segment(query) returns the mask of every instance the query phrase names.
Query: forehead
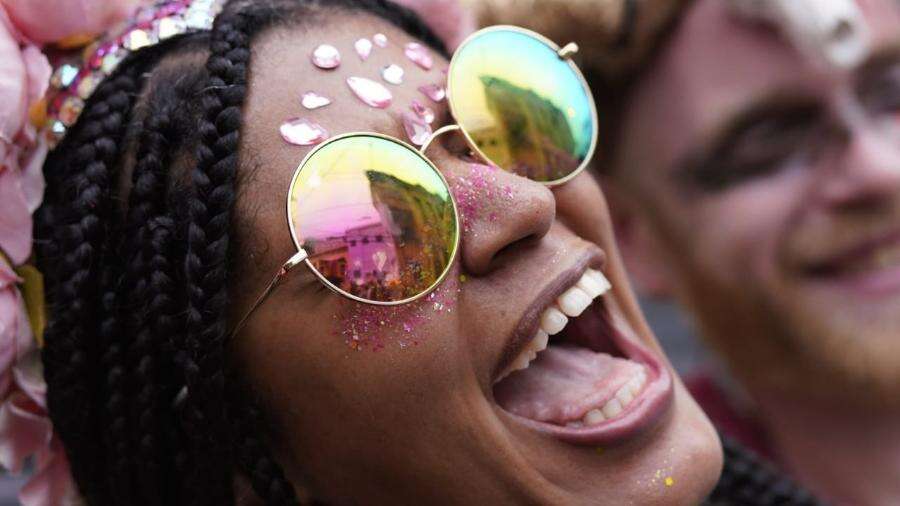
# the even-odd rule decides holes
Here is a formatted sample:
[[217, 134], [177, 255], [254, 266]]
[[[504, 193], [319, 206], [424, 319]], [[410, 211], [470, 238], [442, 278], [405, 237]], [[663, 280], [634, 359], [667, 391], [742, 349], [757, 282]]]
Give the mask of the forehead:
[[[354, 131], [372, 131], [392, 135], [407, 141], [402, 125], [402, 114], [410, 109], [411, 103], [416, 100], [434, 110], [438, 118], [443, 115], [445, 104], [432, 102], [417, 89], [423, 85], [443, 82], [447, 61], [429, 48], [434, 64], [430, 70], [421, 69], [404, 55], [404, 46], [415, 39], [390, 23], [370, 14], [328, 10], [309, 22], [296, 27], [275, 28], [262, 35], [253, 45], [247, 98], [245, 102], [241, 149], [242, 165], [254, 165], [254, 184], [279, 183], [285, 191], [290, 178], [299, 163], [312, 147], [292, 145], [284, 141], [279, 132], [279, 126], [287, 120], [298, 117], [317, 123], [331, 136]], [[362, 77], [380, 83], [390, 91], [393, 98], [390, 106], [383, 109], [369, 107], [355, 96], [345, 81], [350, 77]], [[337, 68], [330, 70], [318, 69], [311, 61], [310, 54], [321, 44], [333, 45], [340, 52], [341, 62]], [[354, 51], [354, 42], [361, 38], [371, 39], [377, 32], [387, 36], [387, 47], [374, 46], [369, 56], [364, 60]], [[327, 97], [333, 102], [325, 107], [307, 111], [301, 104], [301, 94], [311, 91]], [[391, 84], [382, 79], [381, 70], [392, 63], [404, 69], [403, 83], [399, 85]]]
[[[771, 27], [736, 19], [721, 0], [695, 0], [664, 50], [636, 91], [626, 116], [623, 154], [627, 156], [642, 152], [644, 157], [653, 156], [653, 160], [637, 160], [653, 166], [671, 166], [679, 156], [716, 130], [726, 120], [756, 100], [780, 91], [823, 93], [829, 86], [848, 78], [837, 70], [823, 70], [798, 52]], [[872, 31], [875, 48], [900, 41], [900, 10], [894, 0], [858, 0]], [[635, 149], [652, 142], [653, 150]]]

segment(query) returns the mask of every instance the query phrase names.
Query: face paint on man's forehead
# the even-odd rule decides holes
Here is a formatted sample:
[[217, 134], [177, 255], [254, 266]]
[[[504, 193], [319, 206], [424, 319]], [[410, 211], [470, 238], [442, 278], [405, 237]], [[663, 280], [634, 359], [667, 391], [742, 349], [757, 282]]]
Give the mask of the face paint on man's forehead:
[[729, 0], [729, 4], [737, 14], [743, 17], [767, 22], [775, 26], [798, 50], [812, 57], [820, 63], [841, 68], [852, 68], [864, 60], [868, 55], [870, 47], [870, 28], [856, 0]]

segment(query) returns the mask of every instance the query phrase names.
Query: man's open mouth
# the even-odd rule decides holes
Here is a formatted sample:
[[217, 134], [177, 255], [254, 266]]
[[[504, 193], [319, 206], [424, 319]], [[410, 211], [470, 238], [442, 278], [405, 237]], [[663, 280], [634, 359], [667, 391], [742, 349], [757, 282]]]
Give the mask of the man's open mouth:
[[628, 338], [616, 328], [624, 325], [624, 319], [615, 317], [613, 299], [606, 300], [612, 286], [599, 270], [586, 269], [575, 282], [563, 290], [540, 314], [532, 337], [521, 344], [515, 356], [500, 372], [493, 388], [494, 397], [501, 408], [533, 427], [570, 441], [595, 444], [606, 443], [625, 438], [651, 423], [664, 409], [671, 397], [671, 379], [667, 370], [650, 350], [635, 339]]

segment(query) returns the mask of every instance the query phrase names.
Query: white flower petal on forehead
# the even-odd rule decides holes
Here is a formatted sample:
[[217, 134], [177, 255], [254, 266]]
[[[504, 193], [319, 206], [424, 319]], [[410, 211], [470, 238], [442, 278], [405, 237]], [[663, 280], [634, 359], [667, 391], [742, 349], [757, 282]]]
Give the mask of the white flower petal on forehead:
[[419, 117], [406, 111], [404, 111], [402, 115], [403, 125], [408, 138], [413, 145], [422, 146], [432, 133], [432, 129], [431, 126]]
[[365, 61], [371, 53], [373, 46], [372, 42], [366, 38], [360, 38], [354, 43], [354, 47], [356, 52], [361, 60]]
[[416, 113], [416, 115], [422, 119], [427, 123], [432, 124], [435, 118], [435, 114], [433, 110], [426, 106], [422, 104], [417, 100], [413, 100], [410, 106], [411, 110]]
[[386, 36], [382, 33], [376, 33], [373, 37], [373, 42], [378, 46], [383, 48], [387, 46], [388, 41]]
[[341, 62], [340, 54], [336, 47], [327, 44], [323, 44], [316, 47], [311, 55], [311, 59], [314, 65], [320, 68], [327, 70], [337, 68]]
[[402, 84], [404, 75], [404, 71], [403, 68], [395, 64], [391, 64], [384, 67], [381, 72], [382, 78], [387, 82], [391, 84], [398, 85]]
[[393, 97], [391, 93], [386, 87], [379, 83], [366, 78], [353, 76], [346, 79], [348, 85], [357, 97], [366, 104], [374, 108], [386, 108], [391, 104]]
[[328, 98], [313, 91], [308, 91], [301, 96], [301, 105], [305, 108], [310, 110], [315, 109], [329, 105], [332, 101]]
[[292, 118], [283, 123], [279, 129], [281, 135], [284, 140], [290, 144], [301, 146], [308, 146], [317, 144], [327, 139], [328, 135], [327, 131], [318, 124], [303, 118]]
[[433, 61], [427, 49], [421, 44], [415, 42], [411, 42], [406, 45], [404, 51], [406, 56], [424, 70], [431, 70], [433, 65]]
[[446, 95], [446, 92], [443, 86], [437, 85], [431, 84], [433, 85], [424, 85], [419, 87], [418, 90], [428, 97], [430, 99], [435, 102], [440, 102], [444, 100]]
[[779, 30], [802, 52], [827, 64], [842, 68], [850, 68], [858, 64], [868, 55], [870, 47], [870, 28], [856, 0], [830, 0], [826, 2], [819, 0], [730, 0], [729, 4], [734, 12], [743, 17], [770, 23]]

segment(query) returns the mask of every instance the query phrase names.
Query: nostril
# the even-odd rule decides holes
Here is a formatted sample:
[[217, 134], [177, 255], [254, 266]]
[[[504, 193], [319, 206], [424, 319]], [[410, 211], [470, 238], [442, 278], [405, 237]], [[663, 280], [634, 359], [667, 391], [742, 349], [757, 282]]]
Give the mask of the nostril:
[[500, 259], [520, 254], [537, 245], [549, 231], [555, 217], [555, 200], [552, 193], [544, 185], [525, 180], [516, 184], [514, 200], [503, 209], [491, 214], [485, 219], [474, 219], [468, 225], [464, 234], [462, 260], [467, 271], [475, 275], [484, 275], [494, 270]]

